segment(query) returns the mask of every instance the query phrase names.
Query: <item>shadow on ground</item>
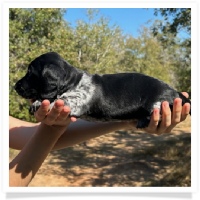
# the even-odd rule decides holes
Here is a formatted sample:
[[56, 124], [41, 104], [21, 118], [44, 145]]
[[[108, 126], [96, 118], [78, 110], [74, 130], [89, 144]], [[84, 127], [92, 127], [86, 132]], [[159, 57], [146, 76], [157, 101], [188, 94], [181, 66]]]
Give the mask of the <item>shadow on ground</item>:
[[[142, 132], [120, 131], [102, 136], [72, 147], [52, 152], [41, 168], [30, 186], [40, 186], [37, 180], [39, 176], [43, 175], [49, 178], [52, 174], [61, 179], [54, 180], [53, 186], [103, 186], [158, 186], [191, 186], [191, 134], [186, 130], [179, 130], [174, 134], [164, 134], [160, 136], [143, 133]], [[45, 184], [51, 186], [51, 181], [47, 181]]]

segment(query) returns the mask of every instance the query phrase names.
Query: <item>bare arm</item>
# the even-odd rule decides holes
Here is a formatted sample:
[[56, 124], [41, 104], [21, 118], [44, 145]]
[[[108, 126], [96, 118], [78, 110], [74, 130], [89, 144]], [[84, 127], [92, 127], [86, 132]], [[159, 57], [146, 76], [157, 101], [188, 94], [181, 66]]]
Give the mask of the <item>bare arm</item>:
[[[128, 123], [126, 122], [99, 123], [89, 122], [82, 120], [77, 120], [76, 122], [70, 123], [70, 124], [53, 148], [53, 150], [69, 147], [95, 137], [118, 130], [123, 129], [127, 129], [128, 127]], [[10, 148], [21, 150], [24, 146], [36, 132], [40, 124], [40, 123], [35, 124], [35, 123], [26, 122], [12, 117], [10, 116], [9, 144]], [[133, 126], [134, 128], [134, 123]]]
[[[9, 186], [27, 186], [30, 182], [40, 167], [44, 160], [55, 144], [60, 136], [62, 135], [70, 121], [68, 116], [70, 109], [64, 106], [63, 102], [61, 100], [56, 102], [54, 107], [51, 112], [55, 118], [51, 118], [51, 125], [48, 125], [42, 122], [37, 128], [36, 131], [32, 134], [20, 153], [10, 162], [9, 167]], [[57, 122], [58, 119], [59, 125]]]
[[[77, 122], [71, 123], [68, 128], [65, 132], [59, 139], [57, 143], [55, 145], [53, 149], [60, 149], [75, 145], [90, 139], [115, 131], [128, 128], [128, 123], [126, 122], [113, 122], [103, 123], [99, 122], [97, 123], [93, 122], [89, 122], [82, 120], [77, 120]], [[137, 129], [136, 128], [132, 128], [135, 129]], [[134, 123], [133, 126], [134, 127]]]
[[36, 131], [38, 128], [40, 123], [32, 123], [20, 120], [13, 117], [9, 116], [9, 147], [15, 149], [21, 150], [23, 147], [29, 140]]

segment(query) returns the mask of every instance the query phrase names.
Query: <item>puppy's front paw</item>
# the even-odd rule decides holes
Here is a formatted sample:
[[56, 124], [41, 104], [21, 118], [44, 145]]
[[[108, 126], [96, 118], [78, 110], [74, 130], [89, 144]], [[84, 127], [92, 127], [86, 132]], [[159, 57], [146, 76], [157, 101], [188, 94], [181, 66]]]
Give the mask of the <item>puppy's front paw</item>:
[[68, 98], [66, 94], [65, 93], [61, 95], [59, 95], [58, 94], [57, 99], [60, 99], [64, 101], [64, 105], [67, 106], [69, 106]]
[[41, 105], [41, 102], [37, 100], [30, 106], [29, 111], [29, 112], [31, 115], [35, 115], [33, 114], [38, 110]]

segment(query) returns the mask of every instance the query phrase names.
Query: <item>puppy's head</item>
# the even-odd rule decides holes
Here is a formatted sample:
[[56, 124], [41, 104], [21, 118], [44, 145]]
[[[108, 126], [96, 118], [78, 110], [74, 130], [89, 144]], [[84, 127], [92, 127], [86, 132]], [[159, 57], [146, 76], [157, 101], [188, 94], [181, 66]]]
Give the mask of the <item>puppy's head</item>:
[[15, 89], [20, 96], [27, 99], [39, 100], [48, 99], [52, 102], [53, 100], [57, 98], [57, 95], [61, 95], [59, 93], [62, 83], [63, 85], [62, 81], [65, 80], [67, 75], [68, 75], [67, 68], [70, 67], [66, 61], [60, 57], [57, 53], [53, 52], [49, 52], [38, 57], [29, 64], [27, 74], [15, 84]]

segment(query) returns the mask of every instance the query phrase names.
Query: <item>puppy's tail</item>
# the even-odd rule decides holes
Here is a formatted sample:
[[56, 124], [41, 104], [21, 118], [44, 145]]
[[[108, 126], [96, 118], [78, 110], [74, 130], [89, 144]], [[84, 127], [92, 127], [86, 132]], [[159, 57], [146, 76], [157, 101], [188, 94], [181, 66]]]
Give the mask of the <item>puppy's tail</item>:
[[180, 92], [178, 92], [179, 96], [182, 100], [182, 107], [185, 103], [189, 103], [190, 105], [190, 112], [189, 112], [191, 116], [191, 101], [187, 98]]

